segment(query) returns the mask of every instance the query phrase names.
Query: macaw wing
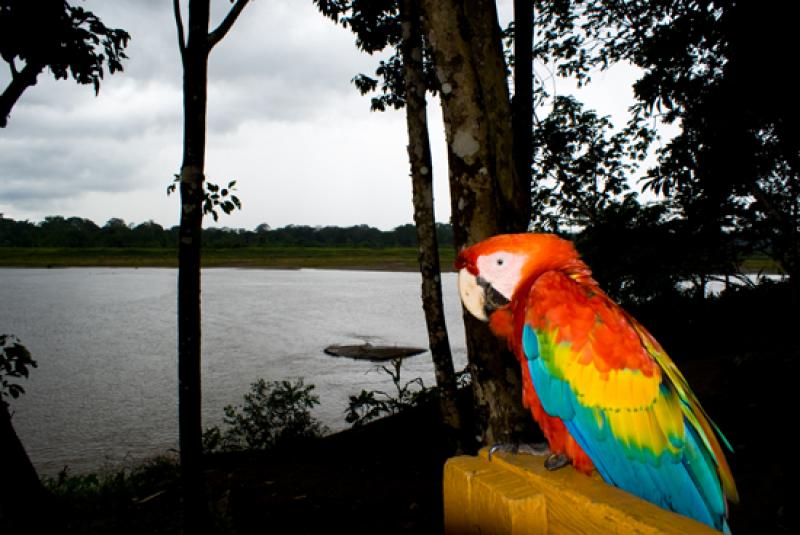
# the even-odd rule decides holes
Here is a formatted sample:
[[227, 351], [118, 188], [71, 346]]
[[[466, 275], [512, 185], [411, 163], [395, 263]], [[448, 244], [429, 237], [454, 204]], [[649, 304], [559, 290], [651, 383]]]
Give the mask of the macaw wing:
[[735, 497], [732, 477], [710, 424], [682, 375], [648, 332], [596, 287], [579, 283], [562, 273], [550, 272], [539, 277], [530, 290], [522, 333], [522, 346], [535, 390], [546, 412], [561, 419], [570, 433], [590, 458], [606, 481], [664, 507], [681, 513], [721, 529], [725, 528], [726, 504], [720, 482], [720, 473], [730, 496]]

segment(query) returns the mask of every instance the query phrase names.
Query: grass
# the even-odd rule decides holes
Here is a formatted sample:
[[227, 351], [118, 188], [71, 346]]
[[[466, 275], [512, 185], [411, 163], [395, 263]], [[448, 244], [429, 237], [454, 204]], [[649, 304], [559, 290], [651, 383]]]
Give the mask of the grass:
[[745, 273], [783, 273], [783, 271], [778, 263], [773, 259], [765, 255], [755, 255], [744, 260], [740, 266], [741, 271]]
[[[201, 264], [205, 267], [240, 267], [289, 269], [302, 268], [351, 269], [365, 269], [410, 271], [418, 269], [416, 248], [410, 247], [379, 248], [274, 246], [217, 249], [213, 248], [203, 249]], [[166, 248], [54, 248], [36, 247], [28, 248], [0, 247], [0, 267], [13, 267], [55, 268], [60, 267], [177, 267], [177, 251]], [[440, 253], [443, 269], [449, 269], [455, 256], [453, 250], [444, 250]]]
[[[418, 270], [417, 249], [413, 247], [396, 247], [380, 248], [352, 247], [255, 246], [236, 248], [205, 248], [202, 253], [202, 266], [207, 267], [238, 267], [288, 269], [309, 268], [332, 269], [356, 269], [402, 271], [414, 271]], [[0, 247], [0, 267], [50, 268], [69, 267], [177, 267], [177, 251], [169, 248], [143, 248], [31, 247]], [[743, 260], [740, 269], [745, 273], [782, 273], [780, 266], [772, 259], [763, 255], [757, 255]], [[440, 249], [440, 259], [443, 270], [448, 271], [452, 269], [455, 251], [448, 247]]]

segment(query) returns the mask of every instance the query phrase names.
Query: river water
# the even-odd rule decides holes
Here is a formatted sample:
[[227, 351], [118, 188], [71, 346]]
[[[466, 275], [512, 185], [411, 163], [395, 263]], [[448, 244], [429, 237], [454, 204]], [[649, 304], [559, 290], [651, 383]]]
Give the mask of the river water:
[[[53, 475], [67, 465], [72, 473], [143, 460], [177, 446], [176, 273], [175, 269], [77, 268], [73, 269], [0, 269], [0, 332], [17, 335], [39, 364], [24, 385], [27, 394], [12, 402], [14, 426], [41, 475]], [[203, 270], [203, 425], [220, 425], [225, 404], [238, 404], [256, 378], [275, 380], [303, 377], [307, 384], [314, 384], [321, 401], [313, 414], [332, 430], [345, 429], [344, 417], [348, 396], [364, 389], [390, 389], [391, 380], [372, 363], [326, 356], [322, 349], [331, 344], [362, 343], [427, 346], [427, 335], [420, 300], [420, 274], [370, 271], [211, 269]], [[448, 324], [457, 370], [466, 365], [466, 353], [454, 273], [442, 276]], [[405, 360], [402, 375], [406, 380], [421, 376], [427, 385], [435, 384], [429, 352]]]

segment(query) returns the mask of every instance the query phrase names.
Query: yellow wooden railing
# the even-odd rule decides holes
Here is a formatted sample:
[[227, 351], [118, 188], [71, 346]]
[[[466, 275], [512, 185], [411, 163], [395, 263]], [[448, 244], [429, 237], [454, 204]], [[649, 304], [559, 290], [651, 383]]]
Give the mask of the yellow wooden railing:
[[623, 491], [605, 484], [599, 477], [591, 478], [577, 472], [570, 467], [550, 472], [543, 467], [543, 458], [525, 455], [494, 454], [490, 462], [485, 448], [477, 457], [461, 456], [452, 458], [446, 463], [444, 473], [444, 502], [445, 534], [450, 535], [504, 535], [582, 533], [589, 534], [712, 535], [720, 533], [705, 525], [683, 516], [667, 511]]

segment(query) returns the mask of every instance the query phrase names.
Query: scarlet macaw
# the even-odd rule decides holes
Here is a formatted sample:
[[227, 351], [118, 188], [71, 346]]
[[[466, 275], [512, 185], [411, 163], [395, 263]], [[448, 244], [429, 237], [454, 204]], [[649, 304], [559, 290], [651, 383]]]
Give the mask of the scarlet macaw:
[[459, 290], [463, 304], [473, 316], [488, 322], [492, 332], [506, 340], [522, 366], [523, 401], [543, 431], [554, 459], [563, 458], [578, 470], [589, 475], [595, 467], [605, 481], [659, 505], [727, 532], [727, 500], [739, 501], [735, 484], [717, 436], [730, 449], [730, 445], [704, 412], [686, 380], [652, 335], [602, 291], [570, 242], [549, 234], [513, 234], [496, 236], [462, 250], [456, 261]]

